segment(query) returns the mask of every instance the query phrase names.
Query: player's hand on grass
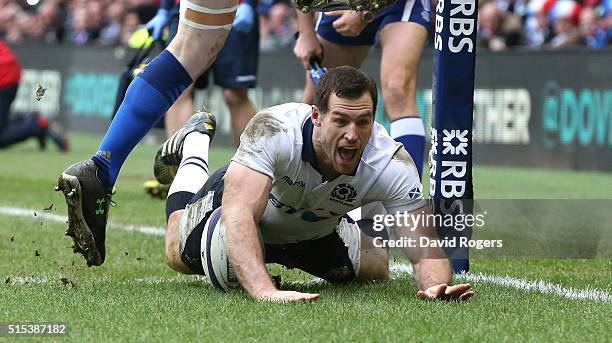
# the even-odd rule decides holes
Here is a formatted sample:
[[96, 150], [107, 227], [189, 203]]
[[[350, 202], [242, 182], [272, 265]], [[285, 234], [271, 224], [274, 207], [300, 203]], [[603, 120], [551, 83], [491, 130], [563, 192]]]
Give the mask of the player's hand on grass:
[[427, 300], [448, 300], [446, 301], [460, 300], [465, 301], [472, 297], [476, 293], [469, 290], [472, 286], [469, 284], [460, 284], [452, 286], [445, 284], [441, 284], [439, 285], [435, 285], [428, 288], [424, 291], [420, 289], [416, 294], [416, 296], [422, 299]]
[[254, 298], [258, 299], [258, 300], [274, 302], [284, 303], [302, 301], [308, 301], [310, 302], [318, 300], [321, 296], [318, 294], [297, 292], [293, 291], [288, 291], [274, 290], [272, 291], [266, 291], [259, 294]]
[[321, 61], [323, 56], [323, 49], [321, 45], [314, 32], [305, 31], [307, 32], [300, 32], [294, 47], [294, 55], [301, 61], [303, 65], [305, 70], [308, 70], [310, 61], [312, 57], [317, 56]]
[[360, 12], [352, 11], [331, 11], [325, 13], [326, 15], [340, 17], [333, 22], [333, 26], [336, 31], [340, 34], [347, 37], [354, 37], [359, 36], [368, 24], [364, 21]]

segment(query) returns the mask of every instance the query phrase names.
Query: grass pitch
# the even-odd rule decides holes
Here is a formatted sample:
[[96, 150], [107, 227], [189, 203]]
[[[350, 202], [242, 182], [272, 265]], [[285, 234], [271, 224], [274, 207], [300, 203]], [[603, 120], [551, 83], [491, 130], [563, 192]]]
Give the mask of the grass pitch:
[[[192, 340], [217, 341], [469, 341], [611, 341], [612, 305], [609, 294], [612, 290], [612, 259], [576, 260], [472, 260], [472, 271], [558, 285], [558, 292], [529, 291], [487, 281], [472, 283], [477, 295], [465, 303], [425, 302], [415, 298], [416, 287], [409, 274], [395, 272], [392, 280], [364, 285], [336, 286], [315, 281], [307, 274], [274, 266], [271, 273], [282, 275], [283, 288], [321, 292], [321, 299], [316, 303], [276, 304], [256, 302], [240, 291], [221, 295], [198, 278], [179, 275], [165, 266], [163, 236], [110, 229], [107, 238], [107, 260], [101, 268], [87, 268], [82, 258], [71, 253], [71, 240], [63, 235], [65, 224], [49, 220], [42, 215], [65, 215], [66, 207], [62, 196], [52, 191], [59, 173], [71, 163], [87, 158], [96, 150], [99, 137], [74, 134], [72, 153], [39, 152], [32, 142], [1, 152], [0, 207], [30, 209], [32, 217], [0, 214], [0, 322], [66, 322], [69, 326], [68, 340], [167, 341]], [[559, 199], [611, 198], [612, 176], [608, 174], [476, 166], [475, 171], [475, 189], [479, 198]], [[117, 225], [141, 225], [164, 227], [164, 203], [144, 194], [142, 184], [151, 177], [152, 161], [157, 147], [141, 145], [132, 154], [118, 180], [117, 207], [111, 209], [111, 220]], [[596, 287], [608, 300], [573, 300], [561, 295], [570, 288], [578, 291]], [[233, 150], [217, 148], [211, 151], [210, 168], [220, 167], [231, 155]]]

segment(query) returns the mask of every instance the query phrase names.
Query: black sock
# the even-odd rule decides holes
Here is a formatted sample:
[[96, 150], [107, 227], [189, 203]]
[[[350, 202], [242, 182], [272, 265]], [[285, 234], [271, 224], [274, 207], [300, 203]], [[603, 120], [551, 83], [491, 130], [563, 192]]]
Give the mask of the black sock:
[[190, 192], [180, 191], [169, 195], [166, 202], [166, 221], [168, 221], [170, 214], [176, 211], [185, 209], [187, 204], [188, 204], [195, 194]]

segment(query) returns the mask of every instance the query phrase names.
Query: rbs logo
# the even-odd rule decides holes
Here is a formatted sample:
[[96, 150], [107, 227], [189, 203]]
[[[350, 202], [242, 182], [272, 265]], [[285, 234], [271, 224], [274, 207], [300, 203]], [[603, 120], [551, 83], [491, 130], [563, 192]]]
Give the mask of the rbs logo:
[[[474, 42], [471, 37], [476, 29], [476, 22], [475, 18], [476, 4], [476, 0], [450, 0], [450, 4], [453, 6], [450, 11], [450, 17], [449, 24], [450, 36], [448, 39], [448, 48], [451, 52], [456, 53], [460, 52], [467, 47], [467, 52], [472, 52], [474, 48]], [[445, 20], [444, 15], [444, 7], [447, 0], [438, 0], [436, 7], [434, 46], [439, 51], [443, 51], [443, 42], [442, 33], [444, 29]]]

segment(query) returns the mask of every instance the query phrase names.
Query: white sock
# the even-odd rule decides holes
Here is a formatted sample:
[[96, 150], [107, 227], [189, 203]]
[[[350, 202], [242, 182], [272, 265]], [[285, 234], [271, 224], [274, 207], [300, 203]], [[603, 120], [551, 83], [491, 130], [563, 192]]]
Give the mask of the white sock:
[[423, 122], [420, 117], [405, 117], [395, 120], [391, 124], [391, 137], [398, 142], [400, 142], [411, 156], [419, 173], [419, 178], [422, 174], [422, 170], [424, 161], [425, 139], [425, 130]]
[[390, 122], [390, 134], [392, 138], [396, 138], [408, 135], [425, 136], [425, 131], [423, 122], [420, 117], [403, 117]]
[[169, 189], [169, 195], [178, 192], [184, 192], [197, 193], [208, 179], [209, 172], [208, 161], [208, 153], [210, 141], [210, 137], [206, 134], [197, 132], [193, 132], [186, 135], [183, 147], [183, 156], [178, 170], [174, 180]]

